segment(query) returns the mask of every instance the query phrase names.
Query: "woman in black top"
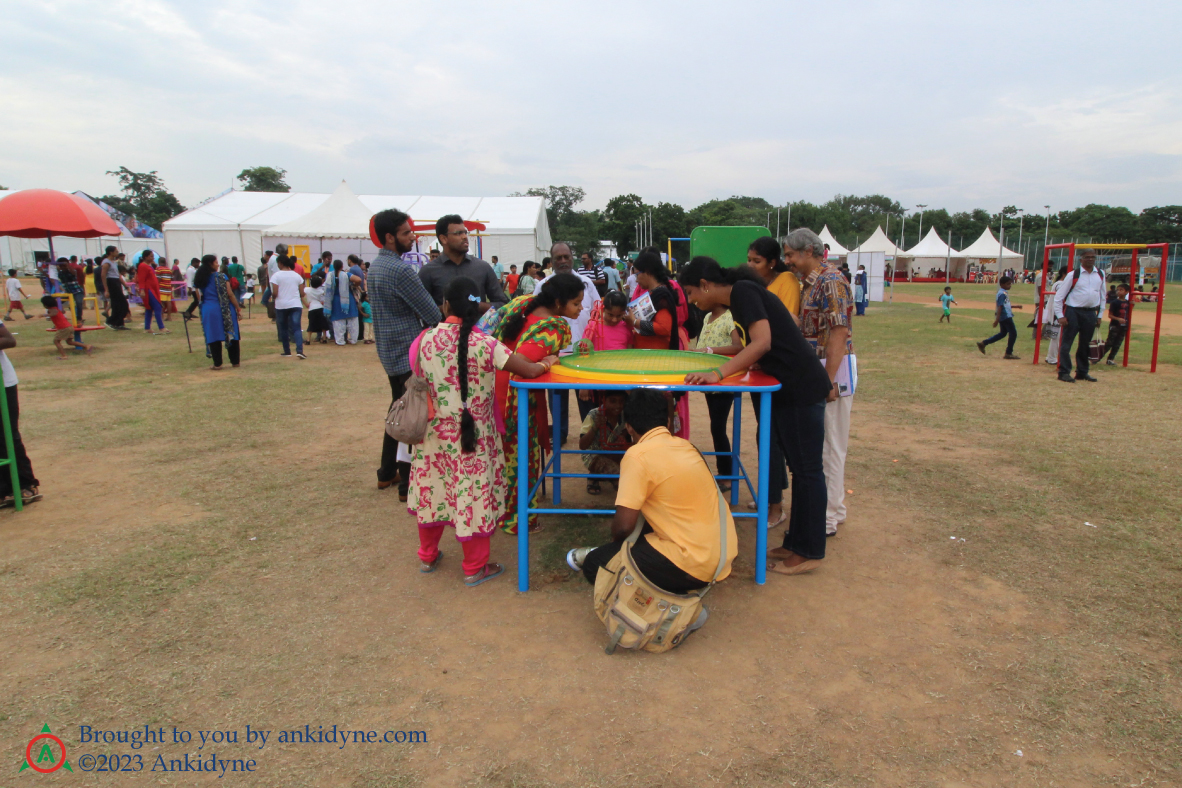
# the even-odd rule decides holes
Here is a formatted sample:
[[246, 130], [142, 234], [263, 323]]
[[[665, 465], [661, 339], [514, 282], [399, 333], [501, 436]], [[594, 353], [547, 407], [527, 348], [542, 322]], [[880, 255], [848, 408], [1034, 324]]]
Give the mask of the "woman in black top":
[[727, 305], [747, 346], [715, 372], [687, 374], [685, 382], [689, 384], [717, 383], [758, 363], [762, 371], [781, 383], [782, 388], [771, 396], [771, 438], [779, 442], [791, 475], [791, 512], [782, 547], [770, 551], [769, 555], [783, 560], [770, 568], [780, 574], [800, 574], [816, 568], [825, 553], [826, 486], [822, 462], [825, 403], [832, 385], [826, 370], [781, 301], [745, 268], [723, 269], [711, 257], [692, 258], [677, 278], [688, 300], [706, 312], [718, 305]]

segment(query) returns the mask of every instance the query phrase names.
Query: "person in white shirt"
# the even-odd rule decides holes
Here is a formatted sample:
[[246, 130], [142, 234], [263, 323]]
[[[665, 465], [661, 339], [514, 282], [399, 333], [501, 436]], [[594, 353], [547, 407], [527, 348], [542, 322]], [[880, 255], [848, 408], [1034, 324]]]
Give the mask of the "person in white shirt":
[[637, 287], [637, 281], [635, 271], [630, 264], [628, 267], [629, 275], [626, 280], [625, 285], [625, 292], [628, 297], [631, 298]]
[[[569, 355], [574, 352], [574, 347], [582, 339], [598, 296], [594, 281], [573, 268], [573, 253], [569, 245], [563, 242], [558, 242], [552, 245], [550, 254], [551, 271], [540, 284], [543, 284], [554, 275], [560, 273], [572, 273], [580, 277], [584, 282], [582, 311], [577, 319], [564, 318], [570, 326], [572, 334], [572, 343], [559, 352], [560, 357]], [[568, 439], [569, 423], [569, 390], [563, 390], [561, 397], [561, 414], [550, 414], [560, 425], [561, 443], [565, 445]], [[585, 400], [579, 397], [578, 402], [581, 423], [585, 421], [587, 414], [596, 406], [594, 399]]]
[[304, 283], [303, 277], [293, 270], [294, 260], [285, 254], [278, 257], [278, 271], [269, 278], [274, 299], [279, 340], [283, 346], [282, 357], [291, 357], [290, 342], [293, 337], [296, 344], [296, 356], [300, 359], [306, 359], [303, 350], [303, 339], [301, 320], [303, 307]]
[[[1093, 249], [1087, 248], [1080, 251], [1081, 266], [1066, 277], [1059, 287], [1054, 299], [1054, 316], [1061, 329], [1058, 365], [1058, 380], [1065, 382], [1074, 382], [1078, 380], [1097, 381], [1089, 373], [1089, 346], [1099, 321], [1100, 310], [1105, 302], [1105, 276], [1095, 265], [1097, 252]], [[1079, 341], [1076, 353], [1076, 371], [1074, 380], [1071, 375], [1072, 367], [1070, 349], [1077, 336]]]
[[9, 308], [3, 320], [11, 320], [13, 310], [20, 311], [27, 321], [31, 316], [23, 309], [23, 300], [27, 300], [28, 296], [24, 293], [19, 279], [16, 275], [16, 269], [10, 269], [8, 272], [8, 278], [6, 281], [6, 292], [9, 303]]
[[323, 345], [327, 342], [325, 335], [331, 328], [324, 311], [324, 302], [325, 294], [324, 277], [318, 274], [311, 277], [309, 286], [305, 288], [304, 293], [308, 307], [307, 336], [307, 342], [313, 342], [312, 334], [316, 335], [315, 340]]

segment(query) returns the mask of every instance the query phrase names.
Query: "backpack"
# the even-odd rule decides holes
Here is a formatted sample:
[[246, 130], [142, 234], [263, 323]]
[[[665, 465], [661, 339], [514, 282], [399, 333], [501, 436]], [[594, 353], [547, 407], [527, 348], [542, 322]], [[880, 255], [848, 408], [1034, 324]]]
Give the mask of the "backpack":
[[604, 624], [610, 640], [605, 652], [612, 655], [617, 646], [633, 650], [644, 650], [657, 653], [668, 651], [680, 644], [694, 630], [689, 628], [697, 621], [702, 609], [702, 600], [712, 587], [725, 566], [727, 551], [726, 503], [722, 493], [716, 488], [719, 503], [720, 547], [720, 560], [710, 584], [700, 591], [684, 595], [668, 592], [651, 583], [638, 569], [630, 551], [641, 534], [645, 519], [640, 515], [636, 526], [617, 554], [597, 573], [593, 599], [596, 614]]

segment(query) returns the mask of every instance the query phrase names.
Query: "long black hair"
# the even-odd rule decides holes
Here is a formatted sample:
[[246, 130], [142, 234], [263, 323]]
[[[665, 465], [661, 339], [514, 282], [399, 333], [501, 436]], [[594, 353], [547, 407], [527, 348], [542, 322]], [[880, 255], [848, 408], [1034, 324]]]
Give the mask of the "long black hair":
[[650, 246], [642, 250], [633, 264], [634, 269], [639, 273], [651, 275], [659, 281], [661, 285], [648, 293], [656, 310], [668, 310], [672, 317], [672, 327], [669, 339], [669, 349], [676, 350], [680, 349], [679, 321], [677, 311], [680, 301], [678, 291], [673, 287], [669, 272], [662, 261], [658, 249]]
[[559, 273], [545, 281], [535, 297], [530, 299], [524, 308], [507, 319], [501, 329], [501, 340], [506, 343], [514, 343], [522, 331], [527, 316], [538, 307], [555, 308], [561, 303], [567, 303], [573, 299], [581, 297], [585, 286], [583, 279], [572, 273]]
[[194, 277], [194, 287], [199, 290], [204, 289], [213, 274], [212, 266], [217, 262], [217, 256], [212, 254], [207, 254], [202, 257], [201, 262]]
[[762, 287], [766, 287], [766, 282], [751, 269], [745, 265], [738, 266], [733, 268], [722, 268], [715, 259], [707, 256], [697, 256], [692, 259], [683, 267], [678, 276], [678, 283], [684, 287], [688, 286], [699, 287], [702, 280], [719, 284], [732, 285], [739, 281], [747, 281], [759, 284]]
[[476, 451], [476, 432], [475, 423], [468, 406], [469, 376], [468, 361], [468, 347], [470, 334], [480, 315], [478, 308], [481, 301], [478, 289], [474, 281], [467, 277], [459, 276], [452, 280], [445, 293], [450, 316], [461, 318], [457, 351], [457, 374], [462, 405], [461, 424], [461, 452], [470, 453]]
[[747, 249], [753, 251], [770, 263], [773, 271], [778, 272], [783, 272], [788, 270], [782, 258], [782, 250], [779, 242], [769, 235], [754, 239]]

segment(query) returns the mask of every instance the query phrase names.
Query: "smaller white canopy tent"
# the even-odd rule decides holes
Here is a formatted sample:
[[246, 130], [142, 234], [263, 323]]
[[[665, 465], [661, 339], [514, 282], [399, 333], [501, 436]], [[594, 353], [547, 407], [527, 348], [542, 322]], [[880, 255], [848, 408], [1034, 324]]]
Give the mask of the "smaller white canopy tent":
[[918, 270], [920, 276], [927, 277], [931, 269], [935, 269], [943, 276], [947, 265], [949, 279], [955, 279], [963, 276], [964, 254], [953, 249], [941, 239], [935, 228], [931, 227], [927, 235], [917, 244], [903, 253], [902, 257], [909, 258], [908, 263], [913, 270]]
[[[981, 266], [982, 270], [999, 271], [998, 258], [1000, 245], [996, 236], [992, 233], [991, 228], [987, 227], [979, 238], [959, 253], [970, 263], [976, 263]], [[1009, 249], [1001, 248], [1002, 268], [1009, 267], [1022, 268], [1024, 259], [1022, 255]]]
[[835, 258], [846, 257], [850, 251], [838, 243], [828, 228], [826, 224], [818, 234], [821, 239], [829, 248], [829, 258]]
[[854, 251], [859, 252], [882, 252], [889, 258], [901, 255], [901, 250], [887, 238], [881, 226], [877, 226], [876, 229], [869, 238], [857, 247]]

